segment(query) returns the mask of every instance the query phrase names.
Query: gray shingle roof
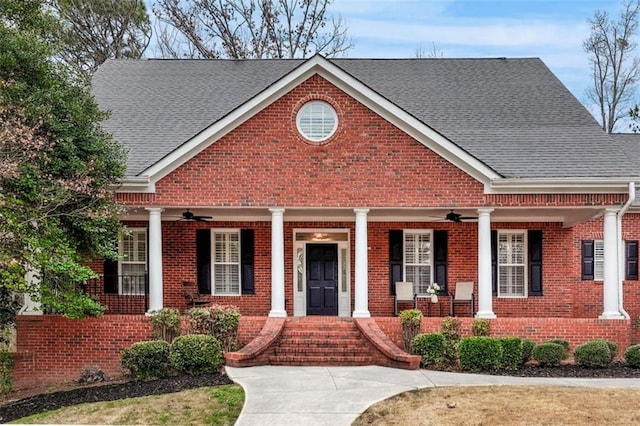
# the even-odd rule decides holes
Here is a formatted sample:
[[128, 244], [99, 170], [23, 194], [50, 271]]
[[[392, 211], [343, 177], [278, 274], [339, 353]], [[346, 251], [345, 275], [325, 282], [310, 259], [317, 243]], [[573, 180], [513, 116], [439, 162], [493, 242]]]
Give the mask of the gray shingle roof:
[[[585, 177], [638, 176], [640, 171], [630, 159], [599, 127], [593, 118], [539, 59], [336, 59], [331, 62], [424, 123], [505, 177]], [[99, 69], [94, 78], [94, 94], [102, 109], [111, 110], [112, 116], [103, 124], [129, 151], [129, 175], [137, 175], [209, 126], [271, 85], [303, 62], [298, 60], [166, 60], [118, 61], [109, 60]]]
[[621, 133], [619, 134], [612, 134], [611, 136], [621, 149], [635, 165], [636, 170], [640, 171], [640, 134], [636, 133]]

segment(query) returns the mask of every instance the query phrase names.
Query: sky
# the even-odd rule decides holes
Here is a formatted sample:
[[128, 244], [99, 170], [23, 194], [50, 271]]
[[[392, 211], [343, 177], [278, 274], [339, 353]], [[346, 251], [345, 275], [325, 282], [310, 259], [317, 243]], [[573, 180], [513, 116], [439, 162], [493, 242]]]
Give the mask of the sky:
[[590, 84], [588, 59], [582, 44], [590, 32], [588, 20], [598, 10], [607, 11], [613, 17], [617, 17], [622, 7], [622, 0], [431, 0], [335, 0], [330, 7], [332, 13], [341, 15], [347, 22], [349, 35], [355, 45], [346, 56], [357, 58], [399, 58], [416, 57], [416, 51], [421, 47], [428, 53], [435, 47], [445, 58], [474, 57], [539, 57], [582, 103], [586, 103], [585, 91]]

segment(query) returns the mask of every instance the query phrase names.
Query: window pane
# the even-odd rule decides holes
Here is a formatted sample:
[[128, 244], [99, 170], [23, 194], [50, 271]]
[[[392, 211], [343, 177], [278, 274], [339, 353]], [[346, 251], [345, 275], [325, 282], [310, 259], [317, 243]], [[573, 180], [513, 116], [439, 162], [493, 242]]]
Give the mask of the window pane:
[[418, 294], [426, 294], [429, 286], [431, 282], [431, 270], [430, 266], [406, 266], [406, 281], [413, 283], [414, 287], [414, 291]]
[[604, 240], [594, 240], [594, 280], [602, 281], [604, 278]]
[[498, 288], [500, 296], [525, 296], [525, 263], [526, 259], [525, 232], [505, 232], [498, 234]]
[[240, 264], [239, 260], [240, 256], [240, 247], [239, 232], [235, 231], [231, 232], [214, 232], [214, 277], [214, 294], [239, 294], [240, 290]]
[[214, 265], [215, 294], [239, 294], [239, 265], [223, 264], [221, 265]]

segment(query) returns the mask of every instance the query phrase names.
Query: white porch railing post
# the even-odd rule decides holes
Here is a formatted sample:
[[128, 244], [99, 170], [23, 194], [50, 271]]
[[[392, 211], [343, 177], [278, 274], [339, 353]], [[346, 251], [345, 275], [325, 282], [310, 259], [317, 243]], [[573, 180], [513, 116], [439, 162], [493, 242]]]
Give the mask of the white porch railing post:
[[619, 304], [618, 267], [617, 232], [617, 228], [616, 219], [617, 209], [606, 209], [604, 213], [604, 227], [603, 231], [604, 235], [604, 269], [603, 292], [603, 311], [599, 318], [604, 319], [624, 319], [618, 308]]
[[149, 308], [148, 313], [159, 310], [163, 308], [163, 284], [162, 235], [161, 214], [164, 209], [158, 208], [145, 208], [149, 213], [149, 246], [148, 250], [149, 254], [148, 276], [149, 282]]
[[367, 224], [367, 214], [370, 209], [354, 209], [355, 215], [355, 299], [353, 317], [358, 318], [368, 318], [371, 316], [368, 308], [368, 255]]
[[492, 281], [491, 236], [490, 215], [493, 209], [486, 208], [478, 209], [478, 311], [476, 314], [476, 318], [497, 318], [492, 309]]
[[285, 308], [284, 261], [284, 231], [283, 216], [285, 209], [281, 208], [271, 208], [268, 210], [272, 213], [271, 254], [271, 308], [268, 317], [286, 317], [287, 315]]

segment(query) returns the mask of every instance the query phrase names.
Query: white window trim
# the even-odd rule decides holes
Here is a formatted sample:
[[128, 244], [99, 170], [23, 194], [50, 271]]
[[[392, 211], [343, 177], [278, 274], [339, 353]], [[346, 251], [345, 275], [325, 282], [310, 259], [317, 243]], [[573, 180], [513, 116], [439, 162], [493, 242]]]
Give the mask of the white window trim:
[[148, 229], [144, 227], [136, 227], [132, 228], [126, 228], [125, 233], [143, 233], [144, 237], [146, 253], [145, 254], [145, 261], [130, 261], [124, 260], [124, 255], [123, 234], [118, 239], [118, 257], [119, 257], [117, 273], [118, 293], [120, 295], [144, 295], [146, 291], [131, 293], [124, 293], [122, 280], [123, 278], [123, 265], [128, 264], [132, 265], [135, 264], [139, 265], [144, 264], [145, 266], [145, 277], [148, 273], [148, 234], [147, 236]]
[[[211, 263], [210, 268], [211, 272], [211, 291], [213, 296], [227, 296], [236, 297], [242, 295], [242, 269], [241, 264], [242, 260], [241, 231], [239, 228], [215, 228], [210, 230], [211, 248]], [[215, 268], [216, 263], [215, 260], [215, 237], [216, 233], [228, 233], [226, 234], [236, 233], [238, 236], [238, 293], [216, 293]], [[232, 264], [232, 265], [237, 263], [219, 263], [224, 265]]]
[[[319, 100], [313, 100], [308, 102], [301, 106], [296, 115], [296, 126], [298, 131], [303, 138], [312, 142], [320, 143], [325, 141], [332, 137], [335, 133], [337, 129], [339, 119], [337, 113], [335, 109], [332, 105], [327, 102]], [[314, 105], [322, 105], [328, 108], [331, 113], [333, 117], [334, 123], [333, 127], [329, 133], [324, 136], [320, 137], [313, 137], [305, 133], [302, 128], [300, 123], [302, 114], [306, 109]]]
[[[594, 270], [594, 281], [599, 282], [604, 282], [604, 239], [593, 239], [594, 247], [594, 266], [593, 264]], [[598, 269], [595, 265], [600, 265], [599, 271], [601, 273], [597, 275]]]
[[[405, 280], [408, 280], [406, 270], [407, 266], [406, 255], [406, 234], [428, 234], [431, 247], [431, 252], [428, 265], [430, 268], [430, 278], [429, 286], [433, 283], [435, 270], [434, 265], [434, 238], [432, 229], [403, 229], [403, 276]], [[418, 293], [416, 287], [418, 283], [414, 283], [414, 290], [418, 297], [432, 297], [426, 293]], [[410, 264], [413, 265], [422, 266], [426, 264]]]
[[[527, 230], [516, 229], [511, 229], [507, 230], [498, 230], [498, 246], [496, 249], [497, 253], [497, 257], [496, 261], [497, 265], [496, 277], [497, 283], [497, 297], [508, 299], [519, 299], [528, 297], [528, 289], [529, 285], [528, 280], [528, 234]], [[501, 234], [522, 234], [523, 236], [524, 253], [523, 260], [523, 264], [500, 264], [499, 241]], [[500, 266], [523, 266], [524, 273], [523, 276], [524, 280], [523, 287], [523, 295], [514, 295], [510, 294], [502, 295], [500, 291]]]

